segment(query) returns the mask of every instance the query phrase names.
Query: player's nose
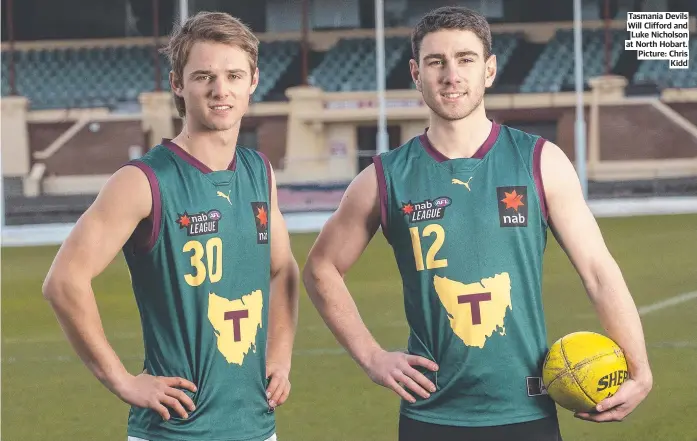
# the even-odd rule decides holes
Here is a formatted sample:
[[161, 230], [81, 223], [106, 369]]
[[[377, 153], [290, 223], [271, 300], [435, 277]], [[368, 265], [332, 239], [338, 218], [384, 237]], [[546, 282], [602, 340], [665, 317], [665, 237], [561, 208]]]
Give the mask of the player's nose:
[[212, 96], [215, 98], [221, 98], [226, 97], [228, 92], [227, 82], [219, 77], [213, 82], [212, 82], [210, 91]]
[[459, 84], [462, 80], [457, 67], [450, 63], [444, 67], [442, 73], [442, 79], [445, 84]]

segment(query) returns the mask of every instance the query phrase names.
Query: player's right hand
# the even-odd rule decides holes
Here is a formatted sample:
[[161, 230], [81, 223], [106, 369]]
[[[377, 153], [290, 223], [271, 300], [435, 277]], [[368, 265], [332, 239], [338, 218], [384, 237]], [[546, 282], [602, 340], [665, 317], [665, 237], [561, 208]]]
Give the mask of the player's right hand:
[[130, 376], [118, 393], [119, 397], [127, 403], [137, 407], [152, 409], [161, 415], [164, 420], [170, 420], [170, 409], [174, 410], [181, 418], [188, 418], [188, 414], [184, 407], [191, 411], [195, 411], [195, 406], [191, 398], [184, 393], [181, 388], [196, 392], [196, 386], [188, 380], [178, 377], [169, 377], [153, 376], [144, 372], [136, 376]]
[[438, 371], [438, 366], [435, 362], [422, 357], [401, 352], [390, 352], [382, 350], [372, 356], [366, 367], [367, 375], [376, 383], [393, 390], [401, 397], [411, 403], [415, 403], [416, 399], [401, 386], [405, 386], [409, 389], [425, 399], [431, 397], [429, 392], [435, 392], [436, 388], [434, 384], [411, 366], [421, 366], [433, 371]]

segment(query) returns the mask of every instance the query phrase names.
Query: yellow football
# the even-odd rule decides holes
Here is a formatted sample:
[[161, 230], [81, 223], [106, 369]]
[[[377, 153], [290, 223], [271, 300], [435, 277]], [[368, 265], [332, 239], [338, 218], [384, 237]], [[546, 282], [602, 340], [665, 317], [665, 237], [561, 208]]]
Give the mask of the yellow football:
[[592, 332], [576, 332], [567, 335], [556, 341], [550, 348], [544, 361], [543, 370], [543, 383], [550, 397], [560, 406], [574, 412], [585, 412], [592, 411], [599, 402], [615, 393], [620, 386], [628, 377], [627, 363], [623, 351], [613, 340], [603, 335]]

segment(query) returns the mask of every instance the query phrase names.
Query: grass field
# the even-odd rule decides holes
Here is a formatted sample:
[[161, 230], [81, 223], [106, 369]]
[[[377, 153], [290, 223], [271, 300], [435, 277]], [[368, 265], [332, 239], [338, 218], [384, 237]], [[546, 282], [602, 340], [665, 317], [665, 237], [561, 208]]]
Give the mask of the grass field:
[[[2, 441], [125, 441], [126, 406], [105, 390], [82, 365], [65, 341], [50, 308], [41, 296], [41, 283], [55, 253], [56, 247], [2, 249]], [[277, 411], [279, 440], [284, 441], [379, 441], [396, 439], [398, 399], [392, 392], [373, 384], [338, 346], [303, 292], [292, 375], [293, 390], [288, 402]], [[641, 441], [697, 441], [697, 298], [686, 302], [650, 312], [642, 317], [655, 380], [654, 389], [645, 402], [623, 423], [597, 424], [575, 420], [569, 412], [559, 409], [564, 440]], [[685, 293], [697, 291], [697, 214], [600, 220], [601, 227], [612, 252], [620, 264], [638, 306], [645, 306]], [[381, 235], [376, 237], [365, 254], [346, 278], [367, 324], [384, 347], [404, 348], [407, 336], [398, 275], [390, 251]], [[545, 261], [544, 295], [550, 343], [570, 331], [601, 330], [577, 276], [551, 235]], [[140, 324], [123, 259], [119, 257], [94, 284], [107, 335], [130, 371], [136, 373], [141, 365], [142, 349]], [[315, 235], [292, 235], [293, 250], [301, 266]]]

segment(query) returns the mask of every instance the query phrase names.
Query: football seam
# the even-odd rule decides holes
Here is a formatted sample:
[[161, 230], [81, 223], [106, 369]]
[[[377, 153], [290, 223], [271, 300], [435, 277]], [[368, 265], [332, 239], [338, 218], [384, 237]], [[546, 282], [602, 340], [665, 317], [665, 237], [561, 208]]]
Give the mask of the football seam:
[[564, 372], [559, 373], [554, 377], [552, 378], [547, 387], [549, 389], [551, 388], [555, 381], [556, 381], [563, 376], [566, 375], [569, 370], [569, 367], [568, 362], [565, 355], [563, 345], [563, 338], [562, 338], [559, 343], [560, 343], [560, 349], [562, 352], [562, 357], [564, 361], [564, 365], [566, 366], [566, 371]]
[[[570, 373], [570, 367], [566, 358], [563, 346], [560, 341], [560, 348], [562, 351], [563, 356], [565, 365], [568, 370], [557, 374], [550, 380], [548, 388], [552, 386], [552, 384], [560, 378], [564, 376], [568, 373]], [[591, 362], [608, 355], [611, 355], [615, 352], [613, 351], [606, 353], [595, 356], [594, 358], [588, 359], [578, 365], [578, 367], [582, 367]]]
[[[588, 398], [591, 403], [597, 404], [593, 398], [591, 397], [580, 383], [574, 371], [570, 369], [566, 355], [564, 347], [564, 342], [562, 338], [560, 346], [565, 364], [567, 369], [574, 381], [582, 392]], [[585, 363], [592, 361], [605, 356], [608, 354], [604, 354], [601, 356], [597, 356], [589, 360]]]
[[[598, 355], [592, 358], [586, 360], [578, 365], [579, 368], [588, 364], [594, 361], [613, 354], [615, 352], [613, 351], [607, 353]], [[577, 380], [574, 374], [574, 380], [576, 381], [580, 388], [583, 392], [590, 400], [592, 402], [596, 405], [597, 403], [586, 391], [581, 383], [577, 381]]]

